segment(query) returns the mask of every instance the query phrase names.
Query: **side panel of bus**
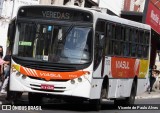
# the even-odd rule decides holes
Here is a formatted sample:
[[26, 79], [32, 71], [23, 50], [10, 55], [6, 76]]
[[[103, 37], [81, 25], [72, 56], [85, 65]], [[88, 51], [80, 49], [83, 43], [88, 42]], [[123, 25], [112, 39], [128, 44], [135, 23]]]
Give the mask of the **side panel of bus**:
[[[92, 88], [91, 93], [91, 98], [99, 98], [102, 85], [106, 78], [109, 82], [107, 88], [108, 86], [108, 98], [113, 98], [128, 97], [130, 96], [133, 82], [134, 80], [136, 87], [136, 93], [139, 94], [145, 91], [146, 83], [146, 79], [148, 75], [149, 60], [149, 43], [150, 37], [149, 29], [135, 27], [130, 25], [121, 24], [116, 22], [110, 22], [102, 19], [98, 19], [96, 25], [95, 31], [94, 58], [94, 67], [92, 84], [96, 86], [96, 88]], [[96, 46], [99, 45], [101, 49], [100, 49]]]

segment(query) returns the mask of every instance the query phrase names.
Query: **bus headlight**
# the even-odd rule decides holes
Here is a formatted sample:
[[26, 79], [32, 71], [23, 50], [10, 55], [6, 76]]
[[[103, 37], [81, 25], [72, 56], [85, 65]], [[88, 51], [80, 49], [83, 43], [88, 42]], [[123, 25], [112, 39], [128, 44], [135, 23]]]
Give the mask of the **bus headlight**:
[[22, 75], [22, 79], [26, 79], [28, 77], [26, 75]]
[[71, 80], [71, 84], [75, 84], [75, 80]]
[[78, 78], [78, 82], [82, 82], [82, 78]]
[[17, 71], [16, 76], [20, 76], [21, 74], [22, 73], [18, 72]]

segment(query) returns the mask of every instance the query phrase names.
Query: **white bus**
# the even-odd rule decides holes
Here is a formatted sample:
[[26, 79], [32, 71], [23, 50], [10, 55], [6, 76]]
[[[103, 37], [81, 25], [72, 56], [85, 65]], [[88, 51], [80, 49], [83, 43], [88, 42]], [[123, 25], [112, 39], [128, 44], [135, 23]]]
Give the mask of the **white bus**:
[[11, 47], [13, 48], [12, 53], [10, 80], [10, 90], [18, 92], [28, 92], [29, 103], [35, 105], [40, 103], [43, 97], [50, 97], [63, 99], [68, 102], [71, 101], [79, 102], [88, 101], [94, 105], [97, 110], [99, 110], [101, 106], [101, 102], [106, 99], [114, 100], [115, 104], [121, 103], [127, 105], [134, 104], [135, 96], [138, 94], [143, 93], [146, 89], [149, 65], [150, 41], [150, 33], [151, 29], [150, 26], [106, 14], [89, 9], [74, 7], [50, 6], [23, 6], [18, 9], [17, 17], [10, 23], [8, 35]]

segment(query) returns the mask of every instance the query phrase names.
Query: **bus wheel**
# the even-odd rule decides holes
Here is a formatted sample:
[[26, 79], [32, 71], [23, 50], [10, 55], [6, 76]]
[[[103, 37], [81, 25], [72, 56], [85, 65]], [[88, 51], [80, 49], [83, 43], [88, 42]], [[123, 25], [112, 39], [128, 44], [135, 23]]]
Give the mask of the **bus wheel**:
[[125, 104], [128, 105], [133, 105], [135, 101], [136, 92], [137, 88], [136, 83], [133, 81], [132, 87], [130, 95], [130, 97], [127, 97], [125, 100]]
[[28, 93], [28, 98], [30, 106], [31, 105], [40, 105], [42, 101], [42, 97], [41, 94], [33, 93]]

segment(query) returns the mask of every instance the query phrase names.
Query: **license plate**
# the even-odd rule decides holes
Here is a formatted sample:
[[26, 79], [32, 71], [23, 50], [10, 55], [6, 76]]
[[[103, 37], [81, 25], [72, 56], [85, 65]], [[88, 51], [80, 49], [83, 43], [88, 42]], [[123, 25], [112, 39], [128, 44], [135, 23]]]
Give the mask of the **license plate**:
[[41, 89], [48, 90], [54, 90], [54, 86], [52, 85], [41, 84]]

